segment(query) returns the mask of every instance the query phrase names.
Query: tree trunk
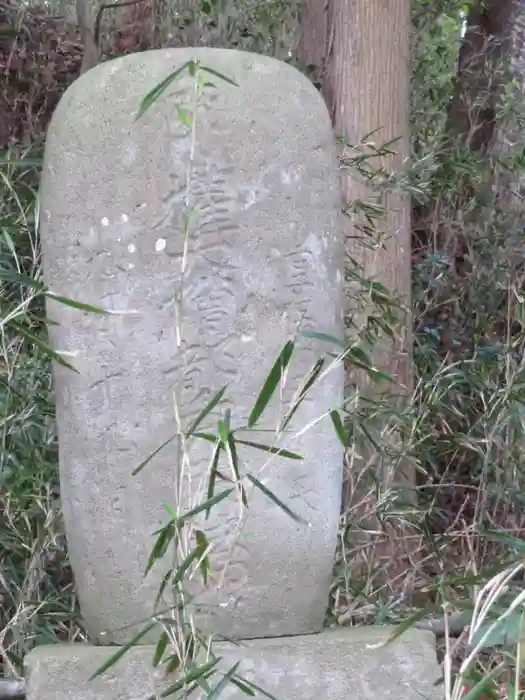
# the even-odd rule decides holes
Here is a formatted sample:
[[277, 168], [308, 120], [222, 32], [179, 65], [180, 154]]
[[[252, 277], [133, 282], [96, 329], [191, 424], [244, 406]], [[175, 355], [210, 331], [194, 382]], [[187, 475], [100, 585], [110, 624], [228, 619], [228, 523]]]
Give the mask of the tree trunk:
[[510, 76], [518, 81], [523, 88], [523, 71], [525, 67], [525, 2], [521, 0], [487, 0], [471, 8], [467, 17], [466, 30], [460, 51], [455, 91], [448, 117], [447, 130], [448, 134], [461, 137], [472, 150], [482, 150], [491, 145], [494, 134], [496, 109], [504, 83]]
[[500, 211], [511, 205], [523, 216], [522, 192], [523, 184], [523, 172], [507, 172], [504, 177], [494, 177], [493, 169], [494, 161], [505, 156], [519, 156], [523, 149], [523, 111], [521, 107], [503, 110], [503, 101], [509, 97], [506, 87], [513, 81], [515, 88], [513, 99], [522, 103], [525, 98], [525, 0], [487, 0], [479, 6], [471, 8], [467, 20], [467, 28], [461, 48], [454, 96], [448, 116], [447, 135], [450, 139], [459, 141], [463, 146], [486, 156], [487, 174], [492, 174], [487, 184], [496, 195]]
[[[436, 177], [437, 197], [417, 212], [419, 238], [424, 246], [433, 241], [438, 254], [445, 254], [458, 268], [467, 264], [468, 269], [488, 263], [474, 260], [469, 252], [472, 242], [486, 237], [493, 251], [489, 264], [503, 257], [507, 265], [506, 275], [509, 283], [514, 282], [515, 276], [523, 266], [522, 231], [525, 224], [525, 180], [523, 164], [525, 109], [525, 0], [479, 0], [469, 11], [459, 57], [454, 91], [448, 113], [443, 142], [443, 167]], [[470, 163], [469, 168], [459, 168], [456, 174], [449, 164], [455, 161]], [[451, 351], [450, 345], [444, 342], [444, 351]], [[467, 252], [468, 264], [464, 259]]]
[[100, 61], [101, 55], [99, 40], [95, 33], [95, 17], [96, 7], [92, 0], [76, 0], [77, 19], [83, 46], [83, 55], [80, 73], [83, 74], [95, 66]]
[[[357, 146], [366, 136], [369, 144], [359, 150], [377, 154], [377, 147], [396, 140], [389, 148], [396, 153], [384, 153], [373, 158], [374, 168], [383, 168], [386, 173], [404, 168], [409, 155], [409, 108], [410, 0], [327, 0], [307, 0], [303, 18], [303, 34], [299, 49], [299, 59], [304, 64], [317, 64], [321, 90], [331, 114], [337, 136], [345, 134], [347, 142]], [[383, 245], [365, 245], [365, 213], [345, 218], [345, 237], [348, 256], [362, 266], [363, 277], [381, 284], [404, 305], [404, 320], [394, 341], [383, 336], [371, 352], [374, 365], [394, 378], [405, 397], [412, 389], [411, 342], [411, 246], [409, 197], [397, 192], [382, 192], [351, 170], [342, 168], [342, 189], [345, 202], [366, 201], [383, 206], [383, 213], [375, 223], [376, 230], [384, 231]], [[402, 574], [410, 567], [410, 550], [398, 535], [386, 534], [372, 515], [389, 496], [392, 483], [403, 484], [414, 497], [415, 471], [404, 459], [393, 470], [374, 454], [364, 454], [360, 471], [353, 458], [349, 476], [350, 482], [344, 507], [372, 528], [374, 536], [361, 553], [361, 560], [381, 566], [389, 576]], [[355, 298], [364, 294], [353, 281], [347, 281], [347, 310], [352, 316], [378, 314], [369, 303], [361, 310], [356, 307]], [[363, 489], [355, 483], [359, 471], [376, 472], [377, 482], [375, 493], [363, 495]], [[377, 397], [377, 390], [361, 375], [358, 382], [366, 393]], [[357, 379], [349, 367], [348, 384]], [[394, 571], [390, 565], [394, 559], [397, 563]]]

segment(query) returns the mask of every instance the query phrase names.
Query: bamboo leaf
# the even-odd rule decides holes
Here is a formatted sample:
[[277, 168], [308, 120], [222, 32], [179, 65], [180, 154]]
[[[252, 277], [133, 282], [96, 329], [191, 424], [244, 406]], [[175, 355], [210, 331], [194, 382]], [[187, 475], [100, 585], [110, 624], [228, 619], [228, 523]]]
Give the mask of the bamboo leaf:
[[168, 445], [176, 439], [177, 435], [175, 435], [167, 439], [164, 443], [152, 453], [142, 462], [133, 470], [132, 475], [134, 476], [141, 472], [154, 457], [160, 452]]
[[211, 412], [219, 403], [222, 399], [226, 390], [228, 385], [226, 385], [221, 389], [211, 398], [207, 404], [198, 415], [192, 423], [188, 429], [186, 435], [188, 437], [194, 433], [202, 422]]
[[223, 419], [219, 419], [218, 426], [218, 431], [221, 441], [226, 445], [230, 431], [230, 425], [231, 413], [230, 409], [225, 410], [225, 415]]
[[173, 573], [173, 569], [169, 569], [164, 575], [160, 585], [156, 596], [154, 609], [156, 609], [163, 596], [167, 585]]
[[345, 353], [345, 358], [349, 360], [357, 367], [365, 371], [374, 382], [378, 382], [382, 380], [390, 382], [394, 382], [394, 379], [389, 375], [375, 368], [366, 354], [362, 349], [355, 347], [350, 347]]
[[[177, 652], [175, 651], [168, 657], [165, 669], [166, 676], [172, 675], [179, 670], [181, 664], [181, 660]], [[157, 700], [157, 696], [155, 696], [155, 700]]]
[[200, 65], [200, 61], [196, 61], [192, 59], [191, 58], [188, 62], [188, 70], [189, 74], [193, 77], [195, 77], [198, 69]]
[[192, 126], [192, 118], [186, 109], [180, 105], [176, 105], [176, 109], [178, 114], [179, 119], [183, 124], [185, 126], [190, 130]]
[[[513, 645], [521, 642], [523, 635], [523, 619], [521, 610], [516, 610], [504, 617], [500, 617], [498, 620], [490, 619], [479, 627], [472, 636], [472, 646], [484, 649], [504, 645]], [[483, 638], [488, 635], [484, 642]]]
[[208, 555], [205, 554], [209, 546], [208, 540], [203, 532], [199, 530], [195, 530], [195, 534], [199, 555], [201, 558], [199, 565], [201, 572], [203, 582], [206, 586], [208, 579], [208, 575], [210, 568], [210, 563]]
[[[207, 502], [211, 502], [214, 496], [215, 487], [218, 471], [218, 464], [222, 447], [221, 443], [217, 440], [215, 447], [210, 468], [210, 473], [208, 482], [207, 493]], [[207, 508], [205, 518], [209, 518], [210, 508]]]
[[313, 366], [297, 393], [297, 397], [290, 408], [282, 423], [280, 430], [284, 431], [289, 424], [292, 418], [305, 398], [308, 392], [317, 379], [324, 365], [325, 360], [321, 357]]
[[199, 550], [196, 546], [186, 557], [182, 563], [178, 566], [173, 577], [172, 581], [172, 585], [175, 586], [181, 581], [193, 562], [197, 560], [200, 554]]
[[231, 431], [228, 435], [225, 448], [228, 455], [231, 467], [233, 472], [235, 476], [235, 481], [240, 483], [240, 475], [239, 464], [236, 446], [234, 437]]
[[305, 525], [309, 525], [309, 523], [301, 517], [296, 514], [287, 506], [276, 496], [263, 484], [257, 478], [252, 475], [248, 473], [246, 476], [259, 490], [277, 505], [295, 521]]
[[310, 331], [299, 331], [299, 335], [300, 335], [306, 338], [311, 338], [337, 345], [338, 346], [343, 349], [346, 349], [347, 345], [344, 341], [336, 337], [327, 334]]
[[161, 635], [160, 639], [157, 643], [152, 663], [153, 667], [156, 668], [159, 664], [163, 657], [165, 651], [167, 647], [169, 639], [167, 632], [164, 630]]
[[38, 167], [42, 165], [43, 162], [43, 158], [30, 157], [24, 158], [17, 160], [12, 158], [6, 157], [0, 157], [0, 165], [7, 165], [11, 167], [18, 168]]
[[273, 366], [258, 397], [248, 420], [248, 427], [253, 427], [258, 421], [269, 402], [290, 362], [294, 349], [294, 342], [290, 340], [285, 345]]
[[384, 642], [379, 643], [373, 647], [380, 647], [385, 646], [403, 635], [408, 630], [413, 628], [415, 624], [427, 616], [429, 612], [427, 608], [421, 608], [409, 616], [400, 623], [395, 626], [391, 633]]
[[185, 513], [180, 517], [179, 522], [180, 526], [184, 522], [192, 518], [201, 512], [205, 511], [209, 511], [210, 508], [223, 500], [228, 497], [231, 493], [235, 491], [233, 487], [220, 492], [196, 507]]
[[345, 430], [342, 420], [338, 411], [334, 409], [330, 412], [330, 416], [335, 430], [338, 437], [344, 448], [348, 447], [349, 443], [349, 437]]
[[143, 99], [139, 107], [135, 120], [136, 121], [143, 116], [148, 109], [155, 103], [171, 84], [186, 68], [189, 68], [190, 60], [182, 66], [171, 73], [151, 90], [146, 95]]
[[201, 70], [217, 77], [218, 77], [226, 82], [231, 84], [237, 87], [239, 86], [237, 82], [223, 74], [213, 69], [206, 66], [201, 66]]
[[153, 695], [148, 698], [148, 700], [158, 700], [158, 698], [166, 698], [182, 689], [185, 686], [208, 674], [217, 664], [220, 660], [220, 657], [195, 668], [186, 673], [183, 678], [172, 684], [159, 695]]
[[486, 675], [484, 674], [476, 684], [467, 691], [469, 692], [462, 694], [462, 700], [476, 700], [482, 696], [493, 687], [493, 682], [501, 672], [502, 665], [498, 664], [491, 672]]
[[515, 537], [510, 536], [502, 532], [491, 530], [478, 529], [477, 531], [479, 535], [481, 535], [490, 540], [502, 543], [503, 544], [511, 549], [515, 549], [522, 553], [525, 553], [525, 542]]
[[237, 443], [252, 447], [269, 453], [281, 456], [287, 458], [297, 460], [303, 460], [302, 456], [298, 454], [285, 449], [261, 444], [250, 441], [240, 439], [236, 438]]
[[145, 572], [145, 575], [147, 575], [156, 561], [164, 556], [170, 543], [175, 539], [176, 530], [175, 529], [175, 523], [171, 519], [167, 524], [158, 531], [158, 536], [156, 541], [149, 556]]
[[91, 676], [89, 680], [93, 680], [103, 674], [125, 655], [129, 649], [137, 645], [140, 640], [154, 628], [155, 623], [150, 623], [134, 637], [122, 647], [119, 647], [117, 651], [99, 667], [95, 673]]
[[174, 522], [178, 522], [179, 516], [177, 510], [172, 506], [168, 503], [163, 501], [162, 504], [164, 508], [167, 512], [170, 517]]
[[195, 437], [211, 442], [215, 443], [218, 439], [218, 436], [213, 434], [200, 432], [195, 432], [191, 433], [188, 433], [188, 436]]
[[74, 308], [88, 312], [104, 315], [116, 315], [116, 312], [92, 305], [70, 299], [56, 294], [48, 290], [47, 290], [44, 295], [53, 299], [59, 303]]
[[255, 697], [256, 694], [254, 690], [247, 685], [238, 677], [231, 679], [232, 684], [233, 684], [239, 688], [243, 693], [252, 697]]
[[4, 228], [2, 232], [4, 238], [7, 246], [9, 250], [15, 258], [17, 254], [15, 245], [11, 236], [6, 228]]
[[22, 336], [37, 347], [46, 355], [59, 364], [69, 369], [74, 372], [79, 374], [79, 372], [58, 353], [38, 337], [29, 331], [25, 329], [23, 325], [14, 320], [10, 321], [10, 323], [17, 331]]
[[206, 700], [217, 700], [228, 685], [235, 674], [240, 664], [240, 661], [238, 661], [225, 673], [223, 677], [215, 687], [211, 691], [207, 696]]
[[279, 700], [276, 697], [257, 684], [242, 677], [238, 676], [232, 679], [232, 683], [244, 691], [244, 687], [250, 688], [262, 695], [270, 700]]

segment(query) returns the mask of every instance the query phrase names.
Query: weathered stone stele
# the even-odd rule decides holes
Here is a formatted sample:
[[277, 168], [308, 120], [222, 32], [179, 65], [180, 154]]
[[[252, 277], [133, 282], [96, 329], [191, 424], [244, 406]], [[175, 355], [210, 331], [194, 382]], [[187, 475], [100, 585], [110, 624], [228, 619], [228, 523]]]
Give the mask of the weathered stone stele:
[[[55, 364], [61, 491], [69, 551], [84, 621], [92, 638], [105, 643], [127, 642], [139, 629], [125, 627], [149, 617], [170, 557], [143, 577], [155, 532], [168, 517], [163, 504], [197, 505], [214, 444], [194, 440], [188, 464], [184, 463], [175, 440], [157, 454], [138, 476], [132, 470], [176, 433], [174, 395], [184, 428], [224, 384], [233, 427], [243, 425], [284, 343], [302, 329], [343, 337], [340, 196], [331, 122], [321, 97], [307, 79], [292, 67], [266, 57], [227, 50], [173, 49], [142, 53], [105, 63], [85, 74], [70, 87], [56, 109], [47, 137], [41, 192], [41, 234], [45, 280], [53, 293], [116, 312], [104, 316], [49, 300], [50, 342], [78, 372]], [[342, 450], [329, 418], [318, 419], [342, 403], [342, 366], [338, 366], [317, 383], [294, 416], [289, 433], [277, 443], [303, 456], [302, 461], [273, 456], [249, 446], [239, 447], [241, 474], [251, 473], [311, 527], [298, 523], [259, 490], [250, 487], [243, 519], [237, 494], [220, 503], [200, 525], [212, 542], [210, 583], [199, 599], [203, 627], [230, 637], [249, 638], [313, 633], [321, 629], [327, 604], [340, 507]], [[283, 392], [277, 391], [255, 432], [244, 432], [243, 438], [268, 445], [296, 388], [320, 355], [335, 349], [319, 339], [300, 337]], [[235, 81], [237, 86], [210, 74], [195, 113], [192, 103], [195, 81], [186, 70], [140, 120], [135, 119], [142, 98], [164, 78], [192, 58]], [[200, 429], [217, 430], [218, 409]], [[183, 111], [196, 114], [194, 130], [184, 124]], [[187, 269], [181, 273], [185, 240], [187, 245]], [[186, 238], [184, 219], [190, 213], [190, 231]], [[313, 427], [293, 439], [295, 432], [311, 423]], [[218, 480], [216, 492], [227, 486]], [[220, 468], [231, 475], [227, 462]]]

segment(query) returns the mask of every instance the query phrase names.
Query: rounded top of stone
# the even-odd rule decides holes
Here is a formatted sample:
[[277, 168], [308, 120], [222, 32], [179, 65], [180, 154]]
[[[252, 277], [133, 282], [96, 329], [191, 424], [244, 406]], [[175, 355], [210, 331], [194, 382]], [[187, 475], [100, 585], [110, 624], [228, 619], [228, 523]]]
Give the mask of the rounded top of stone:
[[[53, 119], [62, 111], [66, 104], [70, 110], [72, 101], [93, 105], [93, 100], [99, 101], [110, 85], [126, 83], [133, 93], [144, 95], [160, 82], [192, 60], [199, 62], [203, 68], [209, 67], [217, 74], [208, 77], [220, 89], [235, 89], [234, 85], [220, 78], [221, 74], [241, 85], [246, 82], [246, 76], [251, 75], [250, 82], [251, 89], [269, 82], [271, 88], [282, 92], [283, 98], [291, 99], [295, 93], [303, 93], [303, 98], [309, 101], [309, 110], [317, 104], [321, 118], [329, 118], [323, 99], [311, 81], [295, 67], [275, 58], [254, 53], [231, 49], [204, 47], [182, 47], [180, 48], [165, 48], [130, 54], [101, 63], [80, 76], [65, 92], [56, 109]], [[168, 95], [179, 80], [188, 75], [187, 71], [181, 71], [181, 75], [173, 81], [166, 91]], [[276, 84], [274, 77], [278, 74], [280, 78]]]

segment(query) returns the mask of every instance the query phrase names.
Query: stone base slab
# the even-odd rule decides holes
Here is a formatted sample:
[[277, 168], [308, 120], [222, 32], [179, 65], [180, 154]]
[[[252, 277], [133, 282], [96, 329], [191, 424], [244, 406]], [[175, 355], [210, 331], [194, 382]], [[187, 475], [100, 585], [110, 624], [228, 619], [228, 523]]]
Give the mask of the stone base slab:
[[[434, 685], [441, 675], [436, 658], [434, 634], [420, 630], [410, 630], [392, 643], [380, 648], [371, 648], [388, 637], [390, 627], [361, 627], [329, 630], [317, 635], [255, 640], [239, 644], [217, 643], [213, 652], [222, 658], [220, 668], [225, 671], [240, 660], [239, 675], [257, 684], [278, 700], [420, 700], [441, 700], [443, 687]], [[115, 647], [107, 648], [81, 644], [40, 646], [28, 654], [25, 661], [28, 700], [145, 700], [160, 693], [177, 679], [166, 680], [162, 669], [152, 669], [153, 647], [147, 646], [131, 648], [107, 673], [92, 681], [87, 680], [115, 651]], [[220, 695], [220, 699], [243, 700], [252, 697], [230, 684]], [[222, 675], [219, 671], [209, 682], [212, 687], [218, 683]], [[197, 691], [191, 698], [206, 698], [205, 692]], [[255, 698], [264, 698], [263, 694], [256, 694]]]

